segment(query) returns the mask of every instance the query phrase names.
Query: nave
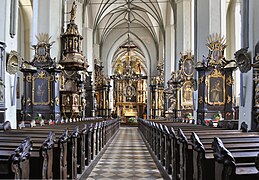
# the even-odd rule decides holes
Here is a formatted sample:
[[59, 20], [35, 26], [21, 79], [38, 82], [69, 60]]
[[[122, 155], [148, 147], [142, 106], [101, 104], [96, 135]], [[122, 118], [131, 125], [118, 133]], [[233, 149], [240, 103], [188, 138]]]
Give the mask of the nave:
[[86, 177], [83, 174], [80, 179], [86, 178], [90, 180], [97, 179], [142, 179], [163, 179], [152, 158], [139, 132], [137, 127], [120, 127], [119, 132], [117, 133], [98, 163], [94, 168], [88, 177]]

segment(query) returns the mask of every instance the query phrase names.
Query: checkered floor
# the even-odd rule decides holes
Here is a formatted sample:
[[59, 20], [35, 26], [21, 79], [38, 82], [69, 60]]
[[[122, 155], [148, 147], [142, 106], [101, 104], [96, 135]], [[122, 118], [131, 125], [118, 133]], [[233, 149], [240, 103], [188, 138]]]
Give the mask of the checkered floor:
[[87, 179], [91, 180], [94, 179], [108, 179], [106, 180], [113, 179], [130, 179], [135, 180], [133, 179], [139, 180], [144, 179], [142, 180], [153, 179], [163, 179], [144, 143], [136, 127], [120, 127], [120, 130], [107, 149], [104, 154]]

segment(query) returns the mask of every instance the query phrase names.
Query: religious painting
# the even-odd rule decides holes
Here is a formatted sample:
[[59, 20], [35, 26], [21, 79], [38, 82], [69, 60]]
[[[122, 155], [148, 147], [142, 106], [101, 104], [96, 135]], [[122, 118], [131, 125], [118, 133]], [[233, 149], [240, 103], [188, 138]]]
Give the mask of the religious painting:
[[126, 90], [125, 94], [126, 96], [126, 100], [129, 102], [135, 102], [136, 100], [136, 89], [133, 85], [129, 85], [127, 86], [125, 92]]
[[193, 93], [192, 82], [190, 81], [186, 81], [183, 85], [182, 90], [182, 94], [181, 105], [184, 107], [192, 107], [193, 100], [192, 96], [193, 98]]
[[49, 77], [47, 77], [45, 73], [42, 71], [38, 73], [37, 76], [33, 76], [32, 86], [33, 86], [32, 96], [33, 100], [33, 104], [36, 105], [48, 105], [50, 102], [50, 82]]
[[192, 76], [194, 72], [194, 63], [193, 59], [185, 59], [183, 63], [183, 71], [186, 76]]
[[208, 104], [213, 105], [224, 105], [225, 103], [225, 76], [222, 75], [219, 71], [215, 70], [214, 71], [211, 75], [208, 76]]

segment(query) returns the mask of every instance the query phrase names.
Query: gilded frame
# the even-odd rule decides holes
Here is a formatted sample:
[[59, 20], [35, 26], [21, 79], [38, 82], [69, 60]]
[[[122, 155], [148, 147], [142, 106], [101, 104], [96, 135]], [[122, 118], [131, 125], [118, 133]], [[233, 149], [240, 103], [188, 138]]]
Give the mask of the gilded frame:
[[183, 85], [181, 89], [182, 98], [181, 99], [181, 106], [185, 108], [191, 108], [193, 105], [193, 89], [192, 82], [190, 81], [186, 81]]
[[207, 77], [208, 79], [208, 96], [207, 94], [208, 100], [208, 104], [213, 105], [224, 105], [225, 103], [225, 75], [222, 75], [222, 73], [216, 69]]
[[[48, 77], [44, 71], [41, 71], [37, 73], [37, 76], [32, 76], [32, 104], [35, 105], [49, 105], [50, 103], [50, 77], [49, 75]], [[44, 92], [45, 94], [47, 90], [47, 96], [45, 95], [44, 97]], [[42, 97], [39, 97], [40, 96]]]

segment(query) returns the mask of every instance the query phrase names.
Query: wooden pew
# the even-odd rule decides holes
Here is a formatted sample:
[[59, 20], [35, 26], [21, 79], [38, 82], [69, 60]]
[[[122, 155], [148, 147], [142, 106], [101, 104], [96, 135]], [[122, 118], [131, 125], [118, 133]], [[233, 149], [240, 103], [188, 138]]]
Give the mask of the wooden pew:
[[215, 137], [213, 142], [212, 145], [214, 151], [215, 163], [215, 180], [240, 180], [242, 179], [257, 180], [259, 179], [258, 158], [258, 152], [259, 152], [258, 148], [253, 151], [254, 150], [248, 151], [250, 152], [240, 150], [236, 151], [230, 151], [225, 147], [223, 143], [219, 138]]
[[[224, 134], [219, 132], [219, 134], [209, 135], [198, 133], [199, 132], [193, 132], [191, 136], [191, 140], [193, 148], [193, 164], [194, 170], [193, 177], [195, 177], [195, 179], [204, 179], [209, 173], [210, 175], [214, 174], [213, 158], [211, 144], [215, 136], [221, 137], [224, 142], [226, 143], [227, 147], [234, 150], [235, 149], [241, 149], [249, 151], [249, 149], [255, 148], [259, 149], [259, 134], [257, 133], [249, 133], [231, 134]], [[212, 168], [207, 169], [210, 165]], [[200, 134], [198, 136], [196, 133]]]
[[[51, 179], [53, 178], [52, 173], [53, 153], [54, 140], [55, 136], [51, 131], [46, 139], [46, 136], [42, 138], [33, 138], [29, 139], [33, 142], [33, 147], [31, 151], [31, 156], [29, 161], [29, 165], [28, 169], [30, 169], [30, 170], [28, 178], [30, 177], [31, 179], [36, 178]], [[1, 147], [5, 147], [10, 144], [15, 144], [19, 142], [21, 142], [24, 137], [20, 137], [9, 135], [11, 136], [1, 136], [0, 134], [0, 145]]]
[[14, 143], [0, 146], [0, 178], [3, 179], [29, 179], [29, 161], [31, 153], [31, 150], [32, 144], [29, 137], [26, 137], [23, 141], [22, 143]]
[[[55, 145], [53, 149], [53, 156], [56, 158], [53, 158], [53, 177], [54, 179], [61, 178], [59, 179], [67, 178], [67, 155], [68, 147], [67, 142], [68, 144], [69, 135], [68, 130], [62, 130], [64, 131], [56, 132], [55, 131], [56, 136], [60, 137], [59, 138], [58, 141], [55, 142]], [[2, 137], [19, 136], [21, 137], [32, 136], [35, 138], [46, 138], [47, 135], [48, 137], [49, 131], [45, 131], [39, 132], [40, 131], [18, 130], [11, 130], [1, 134]]]

